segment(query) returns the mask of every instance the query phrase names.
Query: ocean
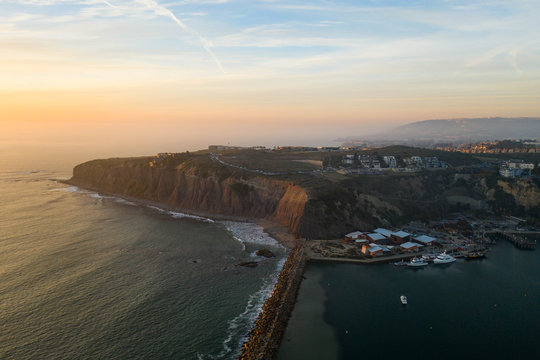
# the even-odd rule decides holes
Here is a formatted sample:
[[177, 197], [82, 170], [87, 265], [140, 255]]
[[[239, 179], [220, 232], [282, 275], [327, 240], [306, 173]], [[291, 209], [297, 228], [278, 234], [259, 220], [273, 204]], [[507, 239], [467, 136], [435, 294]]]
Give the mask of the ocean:
[[[447, 265], [432, 265], [422, 269], [396, 267], [391, 264], [370, 265], [314, 263], [308, 265], [302, 285], [278, 355], [277, 360], [301, 359], [462, 359], [539, 359], [538, 336], [540, 332], [540, 251], [525, 251], [516, 249], [509, 242], [499, 241], [483, 260], [458, 259], [455, 263]], [[402, 305], [399, 298], [403, 294], [408, 297], [408, 305]]]
[[[286, 257], [286, 250], [264, 232], [258, 225], [233, 222], [221, 222], [136, 204], [119, 198], [102, 195], [60, 183], [58, 179], [70, 178], [74, 162], [65, 160], [69, 156], [23, 161], [13, 161], [15, 155], [3, 152], [0, 158], [0, 359], [234, 359], [242, 343], [266, 298], [271, 291]], [[254, 255], [259, 248], [268, 248], [278, 256], [268, 259]], [[258, 261], [256, 269], [236, 266], [239, 261]]]

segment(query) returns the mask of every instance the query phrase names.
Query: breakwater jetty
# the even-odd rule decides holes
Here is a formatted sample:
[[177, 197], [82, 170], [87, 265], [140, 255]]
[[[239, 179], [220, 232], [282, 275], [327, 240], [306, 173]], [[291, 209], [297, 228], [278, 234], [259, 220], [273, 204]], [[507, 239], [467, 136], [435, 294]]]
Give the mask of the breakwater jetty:
[[266, 360], [273, 359], [277, 353], [290, 316], [294, 307], [297, 295], [302, 279], [306, 263], [305, 248], [304, 249], [305, 241], [299, 242], [291, 251], [288, 258], [279, 274], [277, 282], [272, 293], [263, 305], [262, 310], [248, 336], [248, 340], [243, 344], [241, 353], [238, 359], [245, 360]]

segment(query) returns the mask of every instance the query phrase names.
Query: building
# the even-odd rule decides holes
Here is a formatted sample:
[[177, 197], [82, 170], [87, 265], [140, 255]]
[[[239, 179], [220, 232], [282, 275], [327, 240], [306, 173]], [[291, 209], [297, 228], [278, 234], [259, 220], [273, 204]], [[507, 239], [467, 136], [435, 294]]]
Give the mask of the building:
[[383, 248], [374, 244], [364, 244], [362, 247], [362, 253], [366, 255], [375, 256], [379, 256], [383, 255]]
[[501, 167], [499, 171], [499, 174], [504, 177], [509, 178], [516, 178], [521, 176], [523, 171], [522, 169], [518, 168]]
[[423, 235], [415, 237], [414, 236], [413, 240], [418, 243], [425, 246], [432, 246], [434, 243], [436, 239], [432, 237], [426, 235]]
[[392, 231], [387, 229], [382, 228], [378, 228], [373, 231], [376, 233], [378, 233], [383, 235], [387, 238], [390, 238], [392, 233]]
[[361, 239], [363, 237], [364, 233], [359, 231], [355, 231], [345, 235], [345, 239], [348, 240], [354, 240]]
[[410, 242], [406, 242], [399, 245], [402, 252], [405, 253], [416, 251], [420, 249], [423, 245], [416, 243]]
[[366, 238], [372, 242], [373, 243], [378, 243], [386, 241], [387, 239], [387, 237], [383, 236], [385, 235], [375, 232], [374, 233], [366, 234]]
[[397, 166], [397, 162], [395, 156], [384, 156], [383, 159], [385, 163], [386, 163], [388, 167], [392, 168], [396, 168]]
[[409, 241], [411, 236], [412, 235], [404, 231], [397, 231], [399, 232], [395, 232], [391, 233], [391, 237], [390, 238], [393, 243], [398, 245]]

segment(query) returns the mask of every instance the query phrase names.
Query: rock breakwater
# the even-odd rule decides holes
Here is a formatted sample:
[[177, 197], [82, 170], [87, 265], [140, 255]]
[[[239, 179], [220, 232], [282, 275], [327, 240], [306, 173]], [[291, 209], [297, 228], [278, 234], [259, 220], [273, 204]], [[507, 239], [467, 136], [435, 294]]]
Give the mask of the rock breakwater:
[[262, 310], [248, 335], [248, 339], [243, 345], [239, 359], [244, 360], [265, 360], [274, 358], [278, 350], [290, 316], [292, 312], [305, 268], [306, 260], [304, 249], [305, 241], [300, 241], [291, 251], [289, 256], [280, 273], [276, 284], [272, 293], [263, 305]]

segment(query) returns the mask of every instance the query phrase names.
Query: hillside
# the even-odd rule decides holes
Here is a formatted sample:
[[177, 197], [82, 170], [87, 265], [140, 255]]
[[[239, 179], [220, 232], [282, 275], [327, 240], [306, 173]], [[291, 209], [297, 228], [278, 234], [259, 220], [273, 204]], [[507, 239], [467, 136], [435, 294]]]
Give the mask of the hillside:
[[475, 118], [453, 119], [429, 120], [420, 121], [400, 126], [381, 134], [372, 135], [368, 140], [361, 137], [348, 137], [343, 141], [348, 142], [354, 141], [381, 142], [398, 142], [410, 144], [417, 144], [422, 143], [426, 144], [439, 143], [467, 143], [486, 140], [507, 139], [536, 139], [540, 138], [540, 118], [510, 118], [495, 117], [491, 118]]
[[[137, 158], [95, 160], [76, 166], [69, 183], [97, 191], [159, 202], [167, 206], [188, 211], [266, 219], [285, 225], [296, 235], [309, 238], [335, 238], [356, 229], [368, 230], [380, 226], [397, 226], [412, 220], [428, 220], [444, 216], [452, 212], [465, 210], [478, 205], [478, 211], [491, 210], [498, 214], [511, 214], [538, 219], [540, 215], [540, 183], [532, 180], [505, 180], [490, 172], [457, 177], [453, 168], [404, 174], [390, 172], [385, 175], [372, 175], [348, 176], [333, 171], [309, 170], [313, 165], [301, 161], [322, 161], [327, 156], [336, 156], [335, 152], [301, 153], [283, 155], [272, 152], [242, 152], [213, 154], [203, 151], [195, 153], [167, 154], [162, 156]], [[474, 163], [475, 159], [468, 155], [452, 154], [455, 166]], [[287, 171], [269, 173], [246, 165], [255, 166], [259, 163], [266, 169]], [[399, 147], [391, 149], [405, 155], [416, 149]], [[421, 155], [433, 155], [431, 149]], [[230, 164], [222, 159], [236, 162]]]

